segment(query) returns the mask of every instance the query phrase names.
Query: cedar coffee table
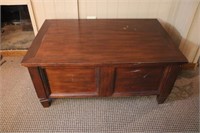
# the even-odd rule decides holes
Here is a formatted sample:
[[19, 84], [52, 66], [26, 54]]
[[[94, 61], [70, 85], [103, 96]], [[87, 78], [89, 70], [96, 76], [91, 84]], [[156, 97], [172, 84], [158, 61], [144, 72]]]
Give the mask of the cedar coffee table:
[[145, 95], [157, 95], [157, 99], [158, 103], [163, 103], [170, 93], [182, 64], [187, 62], [186, 58], [183, 55], [175, 46], [171, 39], [159, 22], [155, 19], [108, 19], [106, 20], [46, 20], [34, 40], [22, 62], [22, 65], [28, 67], [36, 92], [40, 101], [44, 107], [50, 107], [51, 98], [80, 97], [99, 97]]

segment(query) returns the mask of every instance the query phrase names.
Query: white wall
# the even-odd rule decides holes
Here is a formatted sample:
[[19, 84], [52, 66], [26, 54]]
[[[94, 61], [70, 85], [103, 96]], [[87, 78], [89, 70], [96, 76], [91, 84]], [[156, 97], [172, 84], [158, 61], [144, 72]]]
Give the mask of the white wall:
[[77, 0], [31, 0], [32, 5], [34, 14], [35, 14], [36, 21], [38, 29], [40, 28], [43, 23], [45, 19], [54, 19], [58, 18], [61, 19], [65, 18], [65, 19], [69, 18], [73, 18], [77, 19], [78, 17]]
[[180, 48], [189, 61], [189, 62], [193, 62], [195, 63], [197, 62], [200, 55], [200, 50], [199, 52], [200, 44], [200, 4], [199, 4], [192, 23], [189, 31], [184, 43], [183, 44], [181, 48], [180, 46]]

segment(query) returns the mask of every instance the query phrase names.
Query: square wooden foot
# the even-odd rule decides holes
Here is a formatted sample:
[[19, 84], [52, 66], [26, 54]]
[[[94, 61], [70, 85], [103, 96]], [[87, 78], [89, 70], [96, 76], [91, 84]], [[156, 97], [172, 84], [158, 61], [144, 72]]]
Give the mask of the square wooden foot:
[[158, 95], [157, 94], [157, 99], [156, 99], [158, 103], [159, 104], [160, 104], [164, 103], [167, 98], [168, 97], [162, 97]]
[[40, 102], [44, 108], [46, 108], [50, 106], [51, 105], [51, 101], [53, 100], [50, 99], [40, 99]]

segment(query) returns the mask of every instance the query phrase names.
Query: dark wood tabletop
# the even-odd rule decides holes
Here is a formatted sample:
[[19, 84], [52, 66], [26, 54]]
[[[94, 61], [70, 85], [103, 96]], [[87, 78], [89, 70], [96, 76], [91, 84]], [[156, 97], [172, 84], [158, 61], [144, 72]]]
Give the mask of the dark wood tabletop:
[[62, 20], [46, 20], [34, 40], [25, 57], [22, 62], [22, 65], [27, 66], [47, 66], [58, 65], [62, 66], [79, 65], [93, 65], [110, 64], [133, 63], [158, 63], [187, 62], [186, 58], [183, 55], [180, 51], [174, 44], [168, 34], [161, 25], [157, 19], [108, 19], [86, 20], [82, 19], [78, 20], [74, 19]]

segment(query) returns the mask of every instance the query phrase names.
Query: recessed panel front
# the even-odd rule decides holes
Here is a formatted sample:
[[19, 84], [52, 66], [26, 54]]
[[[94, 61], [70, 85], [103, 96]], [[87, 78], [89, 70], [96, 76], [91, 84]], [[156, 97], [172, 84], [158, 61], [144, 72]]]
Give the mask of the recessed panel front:
[[56, 97], [75, 96], [85, 96], [83, 95], [89, 96], [89, 95], [93, 96], [97, 95], [98, 91], [98, 86], [96, 78], [96, 72], [95, 68], [47, 68], [46, 71], [47, 76], [51, 92], [51, 96]]
[[114, 93], [121, 93], [119, 94], [128, 93], [136, 93], [138, 92], [143, 93], [151, 91], [155, 91], [158, 90], [158, 89], [162, 75], [163, 75], [164, 68], [162, 67], [149, 67], [139, 68], [135, 68], [129, 67], [131, 68], [117, 68], [116, 71], [115, 90]]

